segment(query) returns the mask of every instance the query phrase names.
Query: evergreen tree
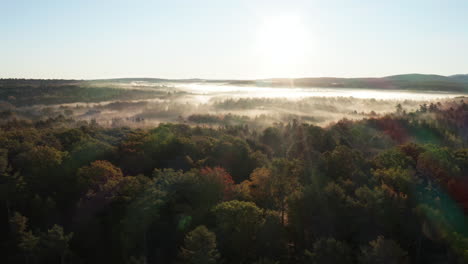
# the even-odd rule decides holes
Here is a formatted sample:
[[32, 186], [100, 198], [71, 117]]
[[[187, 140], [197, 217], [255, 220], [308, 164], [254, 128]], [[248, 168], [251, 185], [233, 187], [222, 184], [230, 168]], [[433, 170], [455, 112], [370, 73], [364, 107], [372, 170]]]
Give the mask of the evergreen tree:
[[193, 264], [212, 264], [216, 263], [219, 257], [219, 254], [216, 247], [216, 235], [212, 232], [208, 230], [205, 226], [199, 226], [193, 230], [186, 235], [184, 241], [184, 247], [182, 247], [180, 253], [180, 257], [188, 263]]

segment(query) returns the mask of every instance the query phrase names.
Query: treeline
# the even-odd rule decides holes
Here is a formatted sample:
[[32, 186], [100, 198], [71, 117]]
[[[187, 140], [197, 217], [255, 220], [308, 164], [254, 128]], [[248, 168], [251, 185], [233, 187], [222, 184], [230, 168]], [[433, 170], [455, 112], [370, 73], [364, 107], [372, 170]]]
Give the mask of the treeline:
[[39, 104], [43, 105], [83, 102], [98, 102], [114, 100], [126, 100], [143, 99], [163, 97], [167, 95], [167, 92], [159, 90], [143, 90], [134, 88], [126, 89], [119, 87], [105, 87], [93, 86], [85, 82], [76, 81], [54, 80], [28, 80], [6, 79], [0, 81], [0, 102], [7, 102], [18, 107], [29, 106]]
[[[297, 122], [278, 123], [264, 130], [254, 130], [245, 125], [214, 128], [193, 127], [182, 124], [162, 124], [152, 129], [104, 128], [95, 123], [80, 122], [62, 116], [35, 122], [12, 120], [2, 125], [0, 131], [0, 246], [2, 263], [467, 263], [468, 257], [468, 107], [462, 100], [441, 105], [422, 105], [418, 111], [407, 113], [397, 106], [397, 112], [385, 116], [357, 121], [342, 120], [325, 128]], [[203, 119], [212, 117], [194, 116]]]
[[280, 78], [261, 80], [251, 80], [229, 81], [229, 84], [236, 85], [262, 86], [275, 87], [329, 87], [354, 88], [391, 89], [414, 90], [451, 91], [467, 92], [468, 87], [468, 83], [464, 75], [445, 76], [436, 75], [414, 74], [404, 74], [377, 78], [335, 78], [331, 77], [284, 79]]

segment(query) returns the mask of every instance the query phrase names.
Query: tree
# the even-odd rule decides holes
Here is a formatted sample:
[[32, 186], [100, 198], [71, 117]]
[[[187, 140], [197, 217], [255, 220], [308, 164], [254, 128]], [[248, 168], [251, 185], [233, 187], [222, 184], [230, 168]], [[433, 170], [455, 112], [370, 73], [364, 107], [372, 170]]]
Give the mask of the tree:
[[281, 223], [284, 225], [285, 218], [286, 204], [287, 197], [296, 190], [299, 186], [298, 180], [299, 176], [302, 172], [302, 166], [298, 162], [294, 160], [292, 161], [284, 159], [273, 160], [272, 167], [272, 197], [275, 203], [281, 214]]
[[138, 189], [138, 193], [128, 205], [126, 208], [127, 213], [123, 217], [121, 221], [122, 227], [122, 231], [120, 235], [122, 246], [124, 250], [123, 255], [127, 254], [129, 252], [136, 251], [138, 258], [134, 257], [133, 260], [142, 259], [143, 263], [147, 263], [148, 253], [148, 241], [150, 238], [151, 233], [149, 232], [152, 225], [160, 220], [161, 216], [161, 209], [165, 204], [167, 193], [156, 187], [153, 181], [145, 180]]
[[216, 248], [216, 235], [212, 232], [208, 230], [205, 226], [199, 226], [193, 230], [186, 235], [184, 241], [184, 247], [182, 247], [180, 252], [180, 256], [186, 263], [195, 264], [212, 264], [216, 263], [218, 258], [219, 258], [219, 254]]
[[221, 190], [220, 194], [223, 196], [218, 199], [220, 200], [228, 200], [233, 198], [234, 192], [234, 182], [230, 174], [224, 169], [220, 167], [211, 168], [209, 167], [205, 167], [200, 170], [201, 178], [206, 181], [206, 185], [207, 184], [213, 185], [214, 189]]
[[24, 253], [25, 261], [28, 264], [30, 258], [34, 257], [38, 247], [39, 238], [31, 233], [33, 231], [27, 230], [28, 226], [27, 224], [28, 220], [26, 217], [17, 212], [10, 218], [10, 225], [17, 247]]
[[[69, 153], [69, 157], [63, 167], [66, 169], [73, 170], [73, 171], [96, 160], [106, 160], [114, 150], [112, 146], [102, 141], [101, 141], [88, 137], [83, 138], [79, 141], [75, 142], [71, 145], [71, 149]], [[72, 138], [66, 140], [77, 140]]]
[[313, 247], [314, 237], [332, 237], [342, 240], [354, 239], [356, 232], [356, 222], [357, 215], [353, 213], [353, 200], [340, 185], [334, 182], [331, 182], [325, 186], [321, 186], [309, 185], [291, 195], [288, 201], [288, 226], [295, 238], [298, 248], [303, 249], [308, 249]]
[[333, 180], [344, 179], [351, 179], [355, 181], [355, 182], [359, 182], [363, 180], [362, 173], [367, 169], [366, 162], [359, 151], [348, 147], [343, 145], [339, 145], [332, 151], [326, 152], [321, 155], [322, 170], [324, 171], [327, 176]]
[[271, 170], [263, 167], [264, 168], [258, 168], [253, 171], [250, 176], [249, 180], [244, 181], [242, 184], [248, 186], [250, 195], [254, 201], [262, 207], [274, 209], [274, 205], [272, 199], [272, 186], [268, 183], [270, 183], [271, 174]]
[[61, 144], [64, 148], [71, 151], [75, 144], [81, 141], [86, 138], [86, 136], [82, 130], [78, 129], [70, 129], [56, 135], [56, 137], [60, 140]]
[[394, 168], [373, 170], [372, 173], [375, 180], [378, 181], [378, 184], [385, 184], [392, 187], [396, 191], [402, 193], [406, 195], [414, 195], [413, 191], [416, 180], [414, 176], [414, 171], [400, 168], [401, 167], [392, 167]]
[[209, 212], [212, 207], [224, 200], [228, 200], [233, 196], [234, 188], [234, 184], [230, 174], [220, 167], [212, 168], [206, 167], [199, 170], [195, 169], [186, 172], [169, 169], [160, 170], [156, 169], [153, 174], [157, 187], [162, 191], [168, 194], [167, 206], [172, 207], [171, 212], [183, 215], [190, 215], [194, 221], [203, 221], [203, 219]]
[[251, 151], [249, 145], [245, 141], [235, 137], [229, 136], [223, 137], [214, 144], [211, 157], [208, 159], [207, 164], [211, 166], [219, 166], [225, 168], [232, 176], [235, 182], [241, 182], [246, 179], [253, 169], [253, 161], [250, 155]]
[[84, 166], [77, 171], [78, 184], [79, 192], [83, 195], [79, 202], [78, 210], [74, 220], [81, 222], [85, 222], [91, 218], [100, 211], [108, 207], [108, 206], [118, 194], [119, 189], [124, 178], [121, 170], [108, 161], [103, 161], [100, 160], [92, 162], [89, 166]]
[[434, 180], [444, 184], [455, 177], [460, 175], [460, 168], [457, 166], [455, 156], [448, 148], [444, 147], [437, 147], [433, 145], [428, 145], [425, 152], [421, 153], [418, 157], [417, 164], [417, 169], [421, 174]]
[[277, 155], [281, 154], [282, 150], [282, 138], [281, 131], [276, 127], [270, 127], [266, 129], [265, 129], [262, 134], [260, 138], [260, 141], [264, 144], [269, 146], [274, 152]]
[[85, 166], [79, 169], [77, 173], [78, 179], [80, 183], [87, 192], [87, 196], [91, 196], [97, 193], [104, 192], [110, 192], [123, 177], [122, 171], [111, 163], [107, 161], [98, 160], [93, 162], [89, 166]]
[[400, 264], [409, 263], [408, 255], [407, 252], [400, 248], [400, 246], [395, 241], [386, 239], [382, 236], [378, 236], [376, 240], [369, 242], [369, 246], [362, 248], [361, 252], [361, 256], [358, 263], [367, 264]]
[[8, 168], [8, 149], [6, 149], [0, 148], [0, 174], [2, 174], [6, 172]]
[[62, 152], [53, 147], [45, 146], [36, 146], [29, 150], [19, 155], [19, 159], [21, 163], [22, 168], [26, 169], [26, 172], [33, 174], [50, 173], [50, 170], [55, 168], [59, 166], [62, 162], [67, 153], [66, 152]]
[[18, 155], [17, 159], [19, 164], [18, 164], [21, 169], [21, 173], [24, 177], [25, 181], [30, 189], [31, 190], [44, 194], [48, 194], [52, 190], [56, 190], [59, 185], [63, 182], [63, 178], [58, 177], [58, 170], [67, 154], [53, 147], [45, 146], [35, 146], [28, 150]]
[[301, 172], [302, 168], [297, 161], [289, 161], [285, 159], [275, 159], [270, 168], [258, 168], [253, 171], [247, 184], [249, 185], [251, 195], [256, 202], [266, 208], [279, 210], [281, 214], [281, 221], [284, 225], [284, 221], [286, 206], [286, 198], [299, 187], [298, 178]]
[[232, 201], [224, 202], [219, 204], [212, 209], [216, 219], [217, 231], [220, 243], [220, 249], [222, 254], [225, 258], [241, 262], [254, 256], [255, 256], [255, 252], [253, 251], [258, 231], [264, 221], [263, 216], [263, 210], [259, 208], [253, 203], [234, 200]]
[[396, 106], [396, 113], [400, 115], [401, 114], [403, 113], [403, 108], [401, 104], [399, 102]]
[[393, 167], [397, 168], [406, 169], [410, 167], [415, 167], [415, 162], [408, 156], [399, 149], [393, 148], [394, 149], [387, 150], [380, 153], [374, 158], [373, 162], [377, 168], [389, 168]]
[[342, 264], [352, 263], [352, 252], [350, 247], [344, 242], [338, 241], [333, 238], [322, 238], [314, 243], [312, 252], [306, 251], [306, 255], [311, 259], [313, 264], [337, 264], [344, 263]]
[[287, 249], [288, 239], [287, 230], [285, 226], [281, 223], [281, 216], [277, 211], [265, 210], [264, 213], [264, 221], [259, 230], [256, 236], [256, 241], [255, 245], [256, 249], [256, 255], [264, 260], [268, 259], [272, 260], [280, 258], [287, 254]]
[[48, 262], [55, 262], [54, 260], [60, 259], [60, 263], [64, 263], [67, 255], [70, 254], [69, 242], [73, 236], [73, 233], [65, 234], [62, 227], [58, 225], [54, 225], [54, 226], [41, 236], [40, 244], [41, 248], [41, 253], [43, 253]]
[[8, 154], [6, 149], [0, 149], [0, 201], [5, 205], [6, 215], [9, 220], [11, 216], [11, 208], [15, 198], [24, 186], [24, 179], [20, 176], [19, 172], [11, 173], [11, 168], [8, 163]]

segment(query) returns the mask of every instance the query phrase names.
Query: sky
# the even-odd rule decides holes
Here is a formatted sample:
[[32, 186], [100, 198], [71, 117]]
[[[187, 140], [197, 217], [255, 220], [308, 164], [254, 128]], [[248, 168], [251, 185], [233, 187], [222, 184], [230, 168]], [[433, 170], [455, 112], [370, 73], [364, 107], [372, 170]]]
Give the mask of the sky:
[[285, 1], [235, 0], [126, 0], [0, 0], [0, 78], [96, 79], [130, 77], [232, 79], [251, 79], [277, 77], [375, 77], [406, 73], [422, 73], [448, 75], [468, 72], [468, 0], [394, 0], [390, 1], [362, 0], [291, 0]]

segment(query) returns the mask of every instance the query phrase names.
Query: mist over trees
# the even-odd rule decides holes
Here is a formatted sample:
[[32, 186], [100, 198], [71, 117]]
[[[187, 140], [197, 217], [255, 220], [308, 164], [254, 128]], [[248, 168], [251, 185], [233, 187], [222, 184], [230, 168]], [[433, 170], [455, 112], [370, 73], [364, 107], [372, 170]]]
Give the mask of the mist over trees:
[[[225, 81], [221, 83], [203, 80], [124, 79], [87, 81], [65, 80], [34, 80], [0, 79], [0, 122], [12, 120], [44, 121], [48, 118], [61, 116], [87, 122], [94, 122], [104, 127], [115, 127], [150, 128], [162, 123], [177, 123], [215, 127], [246, 125], [254, 129], [264, 129], [275, 123], [288, 122], [295, 119], [300, 122], [323, 126], [344, 118], [352, 120], [376, 116], [393, 112], [396, 105], [400, 105], [399, 112], [418, 110], [419, 105], [440, 103], [464, 93], [456, 90], [444, 92], [417, 90], [397, 90], [389, 88], [377, 90], [337, 87], [333, 88], [267, 87], [262, 86], [260, 82], [254, 87], [242, 85], [235, 86], [236, 82]], [[355, 94], [375, 93], [376, 99], [371, 96], [353, 97]]]
[[[4, 102], [0, 127], [0, 248], [3, 263], [310, 263], [468, 263], [468, 106], [463, 98], [434, 101], [378, 101], [350, 98], [306, 98], [288, 103], [286, 99], [256, 98], [234, 98], [191, 105], [175, 101], [124, 101], [84, 106], [24, 106]], [[356, 113], [356, 118], [342, 118], [318, 127], [315, 111], [348, 113], [360, 104], [365, 105], [366, 113]], [[93, 109], [102, 112], [88, 114], [97, 117], [112, 108], [123, 116], [128, 109], [134, 119], [128, 122], [111, 124], [92, 118], [83, 118], [83, 113]], [[249, 116], [232, 112], [239, 110], [249, 111], [258, 107], [295, 111], [294, 114], [269, 117], [253, 114]], [[167, 112], [171, 122], [146, 123], [150, 112], [160, 118], [168, 110], [183, 114], [179, 117]], [[309, 119], [302, 117], [304, 113], [310, 113]]]

